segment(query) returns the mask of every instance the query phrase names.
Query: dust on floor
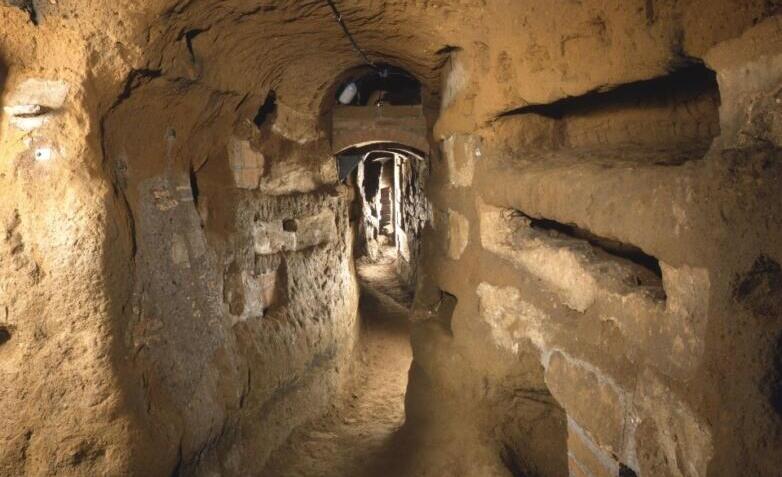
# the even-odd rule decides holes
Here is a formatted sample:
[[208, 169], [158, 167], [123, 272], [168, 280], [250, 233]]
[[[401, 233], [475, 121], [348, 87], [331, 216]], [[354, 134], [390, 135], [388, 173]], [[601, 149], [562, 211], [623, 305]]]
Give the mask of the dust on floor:
[[384, 254], [380, 261], [358, 260], [357, 267], [362, 289], [360, 308], [362, 326], [353, 373], [344, 396], [324, 417], [296, 429], [285, 444], [274, 452], [262, 474], [277, 477], [302, 476], [334, 477], [382, 475], [386, 461], [393, 458], [405, 419], [404, 400], [412, 357], [407, 309], [412, 295], [403, 288], [396, 275], [392, 256]]

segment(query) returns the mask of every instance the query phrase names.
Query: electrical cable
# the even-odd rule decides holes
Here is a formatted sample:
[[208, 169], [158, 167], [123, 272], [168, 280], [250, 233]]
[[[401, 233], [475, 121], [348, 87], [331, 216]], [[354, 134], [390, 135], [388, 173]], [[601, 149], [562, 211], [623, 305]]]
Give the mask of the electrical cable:
[[332, 11], [336, 20], [351, 43], [352, 46], [357, 53], [361, 56], [365, 63], [374, 69], [380, 71], [380, 70], [368, 57], [359, 46], [342, 19], [342, 16], [333, 1], [334, 0], [326, 0]]

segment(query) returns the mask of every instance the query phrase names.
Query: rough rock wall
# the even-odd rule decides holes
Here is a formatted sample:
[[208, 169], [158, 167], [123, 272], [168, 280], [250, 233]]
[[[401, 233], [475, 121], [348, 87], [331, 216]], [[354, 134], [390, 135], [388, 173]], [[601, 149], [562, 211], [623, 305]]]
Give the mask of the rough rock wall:
[[370, 259], [375, 260], [379, 257], [380, 247], [378, 240], [380, 233], [380, 221], [379, 217], [380, 201], [380, 176], [382, 169], [382, 164], [375, 162], [369, 162], [363, 161], [358, 165], [357, 172], [357, 182], [359, 190], [362, 212], [362, 220], [359, 226], [360, 228], [359, 239], [364, 247], [363, 251]]
[[[275, 258], [261, 259], [246, 283], [252, 252], [243, 244], [240, 263], [226, 274], [227, 239], [236, 230], [238, 199], [210, 205], [193, 184], [205, 190], [212, 176], [222, 189], [258, 186], [266, 194], [310, 193], [331, 182], [321, 121], [341, 73], [359, 64], [324, 2], [313, 0], [88, 1], [0, 2], [0, 469], [9, 474], [165, 474], [223, 464], [224, 470], [246, 462], [222, 446], [238, 441], [219, 424], [179, 408], [172, 390], [189, 392], [194, 408], [232, 419], [263, 433], [236, 409], [236, 392], [246, 377], [240, 352], [221, 354], [233, 344], [227, 324], [197, 327], [218, 315], [238, 328], [254, 321], [248, 310], [274, 313], [275, 290], [258, 302], [235, 301], [214, 289], [227, 276], [236, 290], [289, 282]], [[776, 461], [778, 372], [767, 367], [777, 350], [779, 251], [771, 240], [779, 235], [774, 182], [778, 146], [778, 22], [764, 19], [778, 12], [777, 1], [343, 1], [339, 2], [358, 41], [375, 61], [387, 61], [413, 72], [432, 91], [437, 91], [438, 66], [449, 57], [438, 138], [473, 143], [485, 132], [477, 130], [504, 112], [660, 76], [690, 58], [705, 58], [719, 72], [721, 147], [679, 169], [632, 165], [627, 170], [571, 162], [559, 170], [544, 166], [538, 177], [525, 167], [530, 186], [522, 189], [505, 167], [500, 175], [482, 168], [491, 161], [460, 169], [449, 186], [441, 168], [430, 185], [438, 210], [424, 277], [460, 299], [451, 321], [452, 295], [422, 290], [421, 299], [443, 303], [434, 313], [435, 326], [420, 328], [416, 338], [416, 381], [459, 390], [472, 412], [459, 413], [460, 421], [502, 424], [485, 431], [502, 444], [501, 465], [539, 468], [551, 476], [567, 471], [565, 447], [569, 426], [563, 408], [567, 398], [553, 399], [541, 363], [539, 350], [519, 346], [518, 360], [496, 345], [481, 317], [477, 289], [484, 282], [512, 295], [505, 287], [543, 289], [543, 282], [493, 252], [476, 252], [481, 224], [473, 191], [484, 191], [483, 203], [492, 207], [573, 224], [606, 238], [636, 245], [676, 271], [685, 266], [708, 271], [707, 320], [695, 377], [643, 381], [643, 396], [656, 396], [660, 386], [671, 387], [675, 402], [635, 431], [653, 445], [665, 443], [647, 462], [671, 462], [678, 449], [665, 430], [673, 418], [707, 419], [713, 450], [708, 469], [715, 474], [763, 473]], [[551, 354], [546, 374], [552, 365], [563, 373], [586, 368], [578, 359], [606, 372], [607, 353], [596, 328], [619, 335], [610, 321], [562, 310], [558, 291], [548, 308], [532, 303], [550, 316], [573, 315], [566, 328], [581, 331], [598, 357]], [[173, 341], [153, 345], [182, 357], [164, 384], [135, 361], [132, 337], [158, 334]], [[160, 289], [136, 290], [139, 267], [163, 268], [198, 305], [185, 311], [178, 298], [137, 308], [144, 293], [171, 296], [174, 284], [160, 283]], [[278, 107], [268, 140], [246, 130], [273, 89]], [[324, 208], [333, 211], [338, 229], [339, 207], [327, 205], [331, 198], [300, 198], [302, 215], [281, 220], [318, 222]], [[48, 94], [16, 96], [30, 78], [69, 85], [62, 105]], [[134, 311], [162, 306], [180, 315], [140, 330], [130, 326]], [[257, 218], [278, 232], [279, 244], [293, 243], [272, 209]], [[508, 179], [507, 191], [517, 191], [500, 200], [487, 191], [502, 190], [503, 181], [485, 185], [485, 178]], [[180, 323], [202, 348], [183, 342], [171, 328]], [[239, 408], [257, 410], [295, 401], [268, 400]], [[594, 443], [596, 431], [564, 410]], [[601, 304], [607, 295], [598, 283], [593, 296]], [[632, 382], [615, 381], [620, 390], [635, 389]], [[425, 387], [411, 387], [411, 404]], [[153, 244], [157, 232], [172, 242]], [[436, 242], [448, 237], [444, 256]], [[226, 169], [206, 174], [218, 162]], [[142, 277], [149, 288], [157, 277]]]
[[[780, 461], [779, 338], [782, 334], [779, 276], [782, 227], [777, 99], [782, 78], [779, 17], [772, 17], [747, 30], [738, 38], [695, 51], [716, 74], [721, 105], [712, 79], [694, 90], [692, 82], [667, 83], [676, 73], [638, 89], [634, 75], [620, 76], [629, 86], [502, 115], [486, 126], [465, 134], [455, 113], [476, 105], [486, 69], [479, 64], [455, 62], [445, 78], [446, 90], [469, 76], [474, 83], [446, 103], [437, 129], [442, 140], [442, 160], [434, 160], [430, 188], [435, 214], [434, 228], [427, 233], [415, 315], [420, 321], [414, 334], [414, 370], [411, 380], [411, 412], [444, 414], [440, 421], [472, 421], [478, 440], [493, 450], [510, 471], [541, 475], [628, 475], [631, 470], [640, 476], [773, 475]], [[451, 404], [427, 410], [423, 402], [443, 394]], [[671, 64], [678, 52], [665, 53], [657, 42], [648, 52], [660, 51], [662, 63]], [[539, 87], [538, 96], [546, 98], [552, 85], [568, 84], [561, 81]], [[593, 77], [591, 89], [603, 88]]]
[[199, 474], [214, 471], [244, 475], [248, 469], [261, 469], [269, 452], [284, 440], [291, 428], [322, 411], [337, 391], [352, 352], [357, 302], [344, 192], [331, 186], [337, 179], [327, 143], [286, 138], [284, 109], [260, 129], [252, 123], [258, 106], [248, 104], [237, 114], [243, 96], [180, 78], [168, 71], [110, 69], [114, 78], [98, 77], [116, 56], [115, 45], [99, 53], [101, 35], [88, 41], [62, 18], [53, 17], [36, 27], [16, 8], [3, 7], [3, 93], [2, 138], [3, 197], [2, 308], [2, 448], [0, 467], [2, 475], [138, 475]]
[[126, 259], [132, 251], [131, 234], [120, 203], [102, 166], [98, 116], [88, 103], [94, 91], [77, 69], [68, 68], [74, 63], [85, 61], [86, 52], [75, 33], [33, 26], [25, 12], [0, 5], [0, 54], [3, 72], [0, 82], [0, 213], [0, 327], [5, 332], [0, 348], [0, 469], [1, 475], [50, 475], [121, 474], [137, 468], [135, 462], [145, 461], [149, 470], [159, 470], [149, 449], [158, 441], [143, 428], [127, 384], [132, 374], [125, 359], [123, 308], [128, 297], [123, 291], [130, 272]]
[[[160, 454], [179, 457], [178, 469], [185, 474], [223, 472], [239, 475], [246, 469], [261, 469], [269, 453], [281, 443], [295, 426], [323, 411], [340, 387], [342, 373], [348, 366], [356, 331], [357, 290], [352, 265], [352, 233], [348, 224], [346, 191], [328, 185], [335, 172], [320, 164], [334, 161], [315, 146], [303, 147], [275, 134], [273, 123], [260, 128], [243, 123], [231, 130], [235, 118], [221, 116], [224, 102], [232, 109], [237, 99], [163, 80], [153, 80], [113, 110], [105, 123], [106, 153], [118, 165], [118, 178], [133, 218], [135, 243], [133, 292], [127, 339], [133, 351], [133, 362], [140, 379], [149, 425], [165, 438]], [[130, 131], [124, 126], [142, 111], [153, 114], [144, 127]], [[212, 110], [207, 123], [186, 112], [200, 107]], [[155, 132], [162, 133], [156, 140], [144, 139]]]
[[416, 269], [420, 254], [420, 246], [422, 233], [425, 226], [430, 220], [431, 213], [430, 208], [425, 192], [425, 187], [428, 176], [428, 156], [421, 159], [411, 158], [404, 159], [397, 157], [395, 161], [395, 189], [396, 235], [396, 245], [398, 257], [397, 264], [397, 272], [404, 282], [412, 288], [416, 280]]

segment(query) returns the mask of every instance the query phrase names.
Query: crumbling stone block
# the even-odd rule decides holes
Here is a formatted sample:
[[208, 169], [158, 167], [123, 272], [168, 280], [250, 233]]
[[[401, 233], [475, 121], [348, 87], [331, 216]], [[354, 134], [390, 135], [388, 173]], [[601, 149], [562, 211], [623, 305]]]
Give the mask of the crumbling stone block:
[[744, 32], [741, 36], [719, 44], [706, 54], [706, 62], [717, 71], [721, 96], [720, 119], [722, 131], [721, 141], [724, 147], [749, 147], [767, 144], [772, 144], [779, 148], [782, 144], [782, 58], [779, 38], [780, 22], [778, 17], [770, 17]]
[[326, 177], [330, 177], [331, 171], [325, 168], [321, 168], [320, 171], [313, 170], [311, 164], [295, 160], [288, 160], [270, 164], [268, 168], [267, 174], [260, 179], [260, 190], [265, 193], [275, 195], [283, 195], [295, 193], [310, 192], [314, 190], [319, 186], [324, 183]]
[[446, 78], [442, 101], [442, 108], [445, 109], [452, 104], [460, 93], [466, 89], [470, 79], [470, 74], [461, 60], [461, 56], [458, 52], [454, 52], [451, 57], [448, 67], [448, 72]]
[[589, 364], [577, 360], [558, 350], [551, 353], [545, 373], [545, 381], [551, 393], [573, 419], [603, 448], [610, 452], [619, 453], [622, 449], [626, 410], [626, 397], [617, 384], [608, 376]]
[[616, 477], [619, 472], [619, 463], [610, 454], [599, 448], [572, 419], [568, 419], [568, 440], [567, 440], [569, 459], [569, 466], [572, 474], [581, 472], [587, 475], [598, 477]]
[[547, 346], [544, 328], [544, 324], [548, 317], [546, 313], [522, 299], [520, 291], [512, 287], [497, 287], [484, 282], [479, 285], [477, 291], [480, 302], [480, 316], [491, 328], [492, 337], [496, 345], [514, 353], [518, 353], [520, 341], [528, 339], [541, 351], [545, 351]]
[[710, 427], [703, 420], [651, 371], [648, 370], [642, 373], [635, 391], [633, 404], [642, 419], [635, 437], [635, 446], [640, 462], [642, 475], [669, 475], [679, 477], [703, 477], [707, 475], [708, 464], [711, 460], [714, 450]]
[[324, 243], [334, 241], [337, 236], [337, 231], [334, 213], [328, 209], [324, 209], [317, 215], [293, 219], [270, 221], [258, 221], [255, 225], [254, 232], [255, 254], [266, 255], [282, 252], [298, 251]]
[[317, 123], [311, 115], [300, 112], [293, 108], [279, 101], [278, 100], [275, 120], [272, 126], [272, 130], [276, 133], [292, 141], [303, 144], [316, 140], [320, 137], [320, 133], [317, 127]]
[[461, 256], [468, 245], [470, 226], [469, 221], [461, 214], [453, 210], [448, 209], [448, 256], [454, 260], [458, 260]]
[[443, 252], [450, 258], [457, 261], [461, 257], [469, 242], [470, 222], [460, 213], [451, 209], [448, 209], [444, 211], [440, 210], [435, 211], [435, 227], [442, 236], [444, 240], [440, 241]]
[[710, 285], [710, 278], [707, 270], [687, 266], [673, 267], [661, 262], [662, 286], [641, 286], [635, 281], [638, 265], [626, 260], [617, 259], [597, 249], [584, 240], [547, 234], [532, 227], [529, 219], [512, 211], [488, 206], [479, 201], [481, 242], [483, 247], [500, 256], [539, 279], [561, 297], [565, 305], [576, 311], [583, 312], [599, 301], [607, 319], [615, 323], [625, 337], [646, 355], [655, 366], [669, 374], [687, 376], [694, 372], [703, 354]]
[[234, 178], [237, 187], [245, 189], [257, 189], [264, 171], [265, 159], [263, 154], [254, 150], [249, 141], [239, 139], [234, 137], [229, 140], [228, 147], [228, 156], [230, 168]]
[[443, 141], [443, 153], [446, 160], [448, 178], [451, 185], [458, 187], [468, 187], [472, 185], [476, 160], [481, 154], [478, 136], [458, 134], [449, 137]]
[[483, 247], [522, 267], [548, 284], [561, 295], [566, 305], [574, 310], [583, 312], [594, 303], [597, 293], [597, 283], [595, 277], [586, 267], [585, 247], [573, 241], [569, 242], [547, 238], [534, 232], [523, 218], [513, 216], [510, 211], [505, 211], [479, 203], [481, 240]]
[[294, 219], [295, 226], [296, 250], [299, 250], [335, 240], [337, 233], [334, 214], [329, 209], [325, 209], [317, 215]]

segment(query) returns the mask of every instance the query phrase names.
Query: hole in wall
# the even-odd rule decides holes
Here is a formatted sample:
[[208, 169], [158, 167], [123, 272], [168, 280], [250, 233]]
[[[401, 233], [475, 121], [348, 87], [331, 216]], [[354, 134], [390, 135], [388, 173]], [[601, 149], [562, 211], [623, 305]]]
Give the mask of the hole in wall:
[[53, 149], [45, 147], [40, 147], [35, 149], [33, 156], [36, 161], [43, 162], [50, 161], [53, 156]]
[[773, 359], [767, 380], [768, 388], [769, 403], [779, 417], [782, 417], [782, 334], [780, 334], [776, 340], [773, 352]]
[[528, 475], [523, 471], [521, 462], [523, 462], [514, 448], [504, 443], [500, 452], [500, 458], [506, 468], [510, 473], [511, 476], [516, 477], [525, 477]]
[[32, 118], [49, 114], [55, 111], [55, 110], [49, 107], [41, 105], [35, 105], [35, 108], [29, 112], [19, 113], [14, 113], [14, 117], [23, 118]]
[[283, 226], [283, 230], [289, 232], [296, 232], [298, 228], [298, 227], [297, 223], [295, 219], [285, 219], [282, 224]]
[[447, 45], [442, 47], [435, 52], [436, 55], [446, 55], [450, 54], [454, 52], [461, 51], [462, 49], [461, 47], [449, 45]]
[[121, 94], [117, 98], [110, 109], [113, 109], [124, 101], [129, 99], [133, 91], [138, 88], [161, 76], [162, 74], [162, 70], [147, 69], [134, 69], [128, 74]]
[[537, 230], [554, 232], [558, 234], [586, 241], [591, 245], [604, 251], [614, 256], [628, 260], [638, 265], [651, 272], [660, 279], [662, 279], [662, 271], [658, 259], [653, 256], [646, 254], [643, 250], [636, 246], [611, 239], [604, 238], [594, 234], [588, 230], [580, 228], [572, 224], [564, 224], [553, 220], [547, 219], [528, 217], [532, 228]]
[[38, 26], [39, 24], [39, 17], [38, 12], [35, 6], [34, 0], [7, 0], [7, 3], [27, 13], [32, 24]]
[[636, 472], [629, 467], [624, 464], [619, 463], [621, 464], [619, 466], [618, 477], [637, 477], [637, 476]]
[[573, 115], [585, 115], [591, 112], [631, 106], [646, 106], [666, 104], [673, 100], [681, 102], [706, 94], [715, 95], [719, 101], [719, 91], [715, 72], [701, 63], [693, 63], [661, 77], [624, 84], [605, 91], [594, 91], [578, 96], [564, 98], [552, 103], [527, 106], [503, 113], [499, 117], [522, 114], [536, 114], [558, 120]]
[[276, 112], [276, 93], [274, 90], [270, 90], [267, 95], [266, 99], [259, 109], [259, 110], [253, 121], [256, 126], [260, 128], [266, 121], [266, 120]]
[[500, 118], [522, 115], [536, 115], [551, 120], [551, 129], [546, 138], [547, 148], [556, 150], [585, 151], [599, 151], [601, 160], [615, 162], [636, 162], [674, 166], [703, 157], [720, 131], [719, 111], [720, 97], [715, 72], [700, 63], [692, 63], [665, 76], [622, 85], [606, 91], [594, 91], [578, 96], [565, 98], [548, 104], [530, 105], [501, 114]]
[[5, 326], [0, 326], [0, 346], [8, 342], [11, 338], [11, 333], [9, 328]]
[[186, 43], [187, 48], [191, 58], [191, 62], [196, 62], [196, 58], [193, 46], [193, 40], [200, 34], [206, 31], [205, 29], [192, 29], [185, 32], [184, 36]]
[[437, 307], [437, 320], [447, 332], [451, 336], [453, 337], [452, 320], [455, 309], [458, 303], [458, 299], [453, 295], [447, 292], [440, 290], [440, 300]]
[[194, 203], [197, 207], [199, 199], [199, 193], [200, 195], [197, 178], [195, 170], [191, 168], [189, 172], [189, 183], [191, 190]]
[[627, 273], [623, 273], [623, 280], [626, 286], [644, 288], [654, 299], [663, 301], [667, 299], [662, 281], [662, 272], [659, 260], [655, 257], [646, 253], [640, 248], [634, 245], [596, 235], [590, 231], [579, 227], [574, 224], [567, 224], [548, 219], [531, 217], [518, 210], [508, 210], [508, 220], [522, 220], [524, 225], [518, 224], [512, 226], [513, 233], [521, 233], [528, 228], [546, 235], [556, 240], [569, 239], [585, 242], [591, 246], [593, 252], [619, 265]]

